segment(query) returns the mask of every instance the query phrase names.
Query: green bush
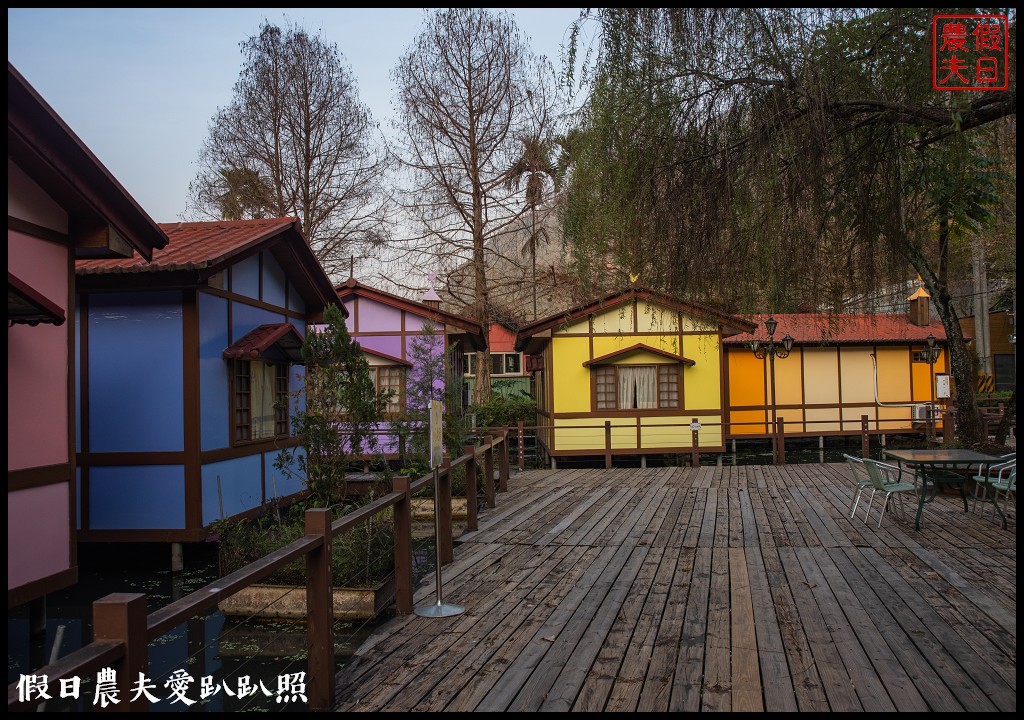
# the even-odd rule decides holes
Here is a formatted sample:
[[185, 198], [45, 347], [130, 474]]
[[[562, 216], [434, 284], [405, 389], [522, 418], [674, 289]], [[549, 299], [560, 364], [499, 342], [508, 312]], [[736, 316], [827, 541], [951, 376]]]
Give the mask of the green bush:
[[[387, 510], [334, 538], [332, 542], [332, 584], [336, 587], [373, 587], [393, 573], [394, 536], [392, 511]], [[272, 513], [256, 518], [218, 522], [216, 527], [220, 537], [219, 554], [222, 577], [268, 555], [304, 535], [304, 512], [312, 505], [297, 503], [278, 513]], [[305, 560], [301, 559], [275, 571], [262, 582], [293, 586], [305, 585]], [[332, 508], [334, 519], [358, 509], [359, 505], [351, 503], [339, 508]]]
[[527, 425], [534, 425], [536, 421], [536, 401], [528, 397], [512, 397], [508, 398], [494, 397], [486, 403], [481, 405], [472, 405], [467, 409], [468, 413], [476, 415], [476, 427], [515, 427], [520, 421]]

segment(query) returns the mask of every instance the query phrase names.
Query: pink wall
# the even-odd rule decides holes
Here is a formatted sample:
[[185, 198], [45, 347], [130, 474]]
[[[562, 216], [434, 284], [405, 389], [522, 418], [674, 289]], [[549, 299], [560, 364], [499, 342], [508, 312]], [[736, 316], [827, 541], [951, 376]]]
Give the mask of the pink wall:
[[[69, 316], [64, 325], [41, 324], [34, 327], [20, 324], [8, 327], [8, 469], [13, 470], [67, 463], [69, 418], [68, 395], [69, 352], [68, 345], [68, 324], [74, 320]], [[68, 312], [68, 247], [55, 243], [41, 240], [8, 230], [8, 266], [11, 272]]]
[[69, 488], [68, 484], [54, 484], [8, 493], [8, 589], [13, 588], [67, 570], [70, 566], [70, 528], [68, 520]]

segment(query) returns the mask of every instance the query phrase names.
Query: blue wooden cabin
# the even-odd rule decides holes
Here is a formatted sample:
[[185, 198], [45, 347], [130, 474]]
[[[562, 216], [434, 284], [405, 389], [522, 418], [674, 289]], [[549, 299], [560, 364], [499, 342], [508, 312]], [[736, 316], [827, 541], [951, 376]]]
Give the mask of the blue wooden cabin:
[[299, 222], [293, 218], [161, 224], [170, 241], [147, 265], [139, 257], [76, 262], [79, 321], [76, 326], [79, 415], [77, 427], [79, 541], [189, 542], [207, 538], [211, 522], [257, 512], [275, 498], [288, 498], [304, 489], [301, 481], [274, 468], [280, 450], [297, 445], [288, 411], [274, 406], [287, 398], [292, 409], [302, 405], [303, 370], [299, 351], [309, 320], [331, 304], [340, 305], [337, 294], [303, 236]]

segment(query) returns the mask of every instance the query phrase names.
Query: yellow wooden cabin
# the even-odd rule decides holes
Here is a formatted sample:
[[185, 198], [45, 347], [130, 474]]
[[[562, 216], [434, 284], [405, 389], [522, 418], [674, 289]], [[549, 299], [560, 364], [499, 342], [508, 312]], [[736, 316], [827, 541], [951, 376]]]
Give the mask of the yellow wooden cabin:
[[[679, 454], [691, 452], [694, 420], [700, 452], [722, 452], [730, 440], [769, 437], [781, 418], [786, 436], [860, 435], [865, 415], [870, 435], [914, 433], [941, 428], [939, 411], [946, 403], [949, 386], [945, 330], [939, 321], [930, 319], [929, 295], [920, 289], [909, 298], [907, 314], [775, 314], [776, 329], [771, 339], [766, 330], [767, 315], [735, 316], [642, 287], [609, 295], [521, 328], [515, 349], [528, 353], [538, 407], [538, 440], [543, 452], [552, 458], [573, 456]], [[757, 340], [762, 349], [770, 339], [780, 348], [788, 335], [791, 348], [772, 357], [752, 352], [751, 342]]]
[[756, 329], [752, 322], [700, 305], [684, 302], [648, 288], [631, 288], [527, 325], [518, 332], [516, 350], [530, 353], [538, 408], [538, 440], [547, 456], [639, 455], [685, 453], [692, 448], [691, 421], [702, 423], [697, 442], [702, 451], [724, 451], [725, 392], [723, 339]]

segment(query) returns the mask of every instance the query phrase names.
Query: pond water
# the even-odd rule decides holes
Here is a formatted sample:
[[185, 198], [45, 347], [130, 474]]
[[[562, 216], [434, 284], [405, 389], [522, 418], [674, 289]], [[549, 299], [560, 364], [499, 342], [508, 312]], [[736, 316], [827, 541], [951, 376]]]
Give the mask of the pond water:
[[[289, 620], [238, 620], [216, 611], [186, 622], [151, 642], [149, 648], [151, 694], [159, 699], [149, 707], [154, 712], [306, 711], [305, 702], [278, 702], [279, 680], [306, 670], [305, 622]], [[56, 639], [61, 638], [57, 658], [80, 648], [91, 640], [91, 603], [113, 592], [146, 593], [149, 613], [204, 586], [218, 578], [217, 546], [212, 542], [185, 545], [185, 570], [172, 574], [168, 544], [127, 544], [81, 545], [79, 552], [79, 583], [47, 596], [46, 633], [32, 634], [26, 606], [8, 612], [8, 684], [49, 663]], [[387, 614], [375, 620], [336, 620], [334, 627], [336, 667], [341, 668], [375, 628], [391, 617]], [[46, 703], [46, 711], [93, 711], [96, 678], [83, 678], [78, 698], [59, 698], [59, 688]], [[414, 573], [416, 582], [433, 571], [435, 563], [433, 527], [420, 527], [414, 542]], [[204, 681], [217, 690], [202, 699]], [[175, 687], [187, 688], [180, 694], [195, 704], [188, 704], [173, 692]], [[183, 686], [175, 683], [186, 674], [192, 680]], [[246, 686], [251, 684], [257, 692], [247, 695]]]

